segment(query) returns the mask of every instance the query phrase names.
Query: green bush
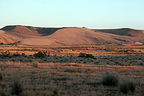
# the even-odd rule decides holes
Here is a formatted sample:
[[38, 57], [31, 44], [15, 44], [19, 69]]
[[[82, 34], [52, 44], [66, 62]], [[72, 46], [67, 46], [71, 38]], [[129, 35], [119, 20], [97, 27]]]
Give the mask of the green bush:
[[124, 93], [125, 94], [126, 94], [131, 91], [132, 92], [134, 92], [136, 87], [136, 85], [131, 81], [124, 81], [124, 82], [120, 84], [120, 92]]
[[101, 83], [106, 86], [117, 86], [119, 81], [117, 76], [109, 74], [106, 74], [102, 79]]

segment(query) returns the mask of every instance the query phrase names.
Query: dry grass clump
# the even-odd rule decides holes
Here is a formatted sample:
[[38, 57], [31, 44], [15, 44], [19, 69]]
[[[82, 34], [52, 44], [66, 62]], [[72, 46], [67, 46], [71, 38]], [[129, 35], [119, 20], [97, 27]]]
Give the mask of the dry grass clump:
[[38, 68], [39, 66], [39, 61], [34, 61], [32, 66], [35, 68]]
[[106, 86], [117, 86], [119, 81], [118, 76], [107, 73], [108, 74], [104, 74], [106, 75], [102, 77], [102, 79], [101, 83]]

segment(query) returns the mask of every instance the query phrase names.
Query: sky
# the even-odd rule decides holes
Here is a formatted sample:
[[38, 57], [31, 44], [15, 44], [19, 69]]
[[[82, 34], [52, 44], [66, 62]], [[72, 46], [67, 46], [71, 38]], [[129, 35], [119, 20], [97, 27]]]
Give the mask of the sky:
[[26, 25], [30, 26], [47, 27], [85, 27], [99, 29], [104, 29], [125, 28], [144, 29], [144, 0], [0, 0], [0, 28], [1, 28], [8, 25]]

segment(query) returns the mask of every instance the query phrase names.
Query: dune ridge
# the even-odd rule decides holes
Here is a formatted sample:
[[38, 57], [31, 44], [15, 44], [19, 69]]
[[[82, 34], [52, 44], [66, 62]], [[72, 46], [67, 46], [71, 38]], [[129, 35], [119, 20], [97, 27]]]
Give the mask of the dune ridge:
[[109, 45], [107, 44], [116, 45], [123, 45], [127, 44], [132, 45], [143, 45], [144, 41], [144, 30], [139, 30], [127, 28], [115, 29], [90, 29], [83, 27], [84, 28], [76, 27], [70, 27], [54, 28], [36, 27], [30, 26], [14, 25], [12, 26], [6, 26], [0, 29], [0, 42], [2, 42], [6, 44], [14, 43], [15, 42], [19, 42], [19, 44], [28, 45], [59, 45], [57, 46], [64, 45], [80, 45], [78, 44], [85, 45], [89, 44], [104, 45]]

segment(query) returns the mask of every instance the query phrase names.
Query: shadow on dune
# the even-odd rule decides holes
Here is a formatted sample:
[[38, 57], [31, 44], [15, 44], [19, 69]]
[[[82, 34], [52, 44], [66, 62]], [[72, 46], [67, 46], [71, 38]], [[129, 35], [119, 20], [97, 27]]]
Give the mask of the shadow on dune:
[[38, 28], [36, 29], [38, 33], [43, 35], [44, 36], [50, 35], [56, 32], [58, 30], [63, 28]]
[[63, 28], [47, 28], [37, 27], [27, 26], [15, 25], [13, 26], [6, 26], [1, 29], [1, 30], [8, 31], [16, 32], [25, 34], [30, 33], [35, 33], [43, 36], [47, 36], [52, 34], [56, 32], [58, 30]]
[[16, 28], [16, 26], [7, 26], [5, 27], [4, 27], [0, 30], [8, 31], [12, 30]]
[[106, 33], [110, 33], [118, 35], [126, 36], [139, 37], [142, 35], [143, 35], [143, 31], [141, 30], [137, 30], [129, 28], [123, 28], [119, 29], [103, 29], [95, 30], [93, 31], [98, 31]]

